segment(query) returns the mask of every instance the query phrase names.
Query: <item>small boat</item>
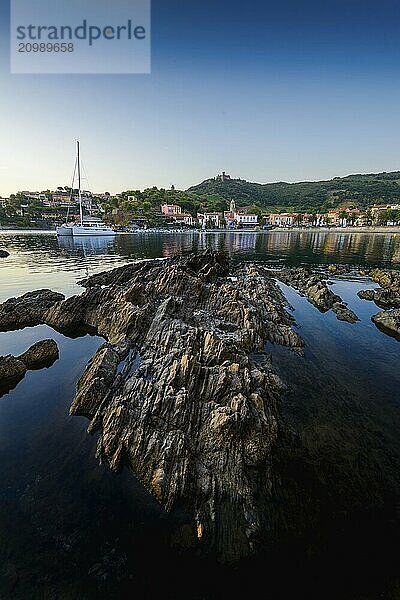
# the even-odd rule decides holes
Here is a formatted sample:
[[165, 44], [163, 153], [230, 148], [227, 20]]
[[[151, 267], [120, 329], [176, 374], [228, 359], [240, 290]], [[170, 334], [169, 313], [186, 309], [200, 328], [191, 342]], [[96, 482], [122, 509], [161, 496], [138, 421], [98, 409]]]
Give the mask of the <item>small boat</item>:
[[81, 177], [80, 154], [80, 144], [77, 140], [77, 155], [71, 191], [71, 199], [73, 191], [76, 169], [78, 172], [78, 190], [79, 198], [80, 220], [78, 223], [68, 223], [68, 214], [67, 217], [67, 222], [56, 228], [57, 236], [114, 236], [118, 234], [114, 229], [97, 218], [93, 217], [84, 217], [83, 212], [81, 188]]

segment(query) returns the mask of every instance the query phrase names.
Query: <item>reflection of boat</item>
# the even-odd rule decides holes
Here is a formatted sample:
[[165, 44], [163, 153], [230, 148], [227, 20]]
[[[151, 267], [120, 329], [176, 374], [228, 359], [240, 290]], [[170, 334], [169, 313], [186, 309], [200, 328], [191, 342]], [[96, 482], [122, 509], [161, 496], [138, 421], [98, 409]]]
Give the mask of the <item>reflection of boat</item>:
[[78, 172], [78, 188], [79, 198], [80, 220], [78, 223], [68, 223], [68, 215], [67, 218], [67, 222], [56, 228], [57, 236], [115, 236], [116, 234], [112, 227], [104, 223], [100, 219], [92, 217], [84, 217], [83, 214], [81, 187], [80, 145], [78, 140], [77, 141], [77, 155], [71, 192], [71, 199], [72, 197], [76, 169]]
[[79, 236], [65, 235], [58, 237], [58, 243], [60, 248], [72, 254], [77, 254], [85, 256], [89, 256], [106, 254], [108, 249], [114, 248], [114, 238], [107, 236]]

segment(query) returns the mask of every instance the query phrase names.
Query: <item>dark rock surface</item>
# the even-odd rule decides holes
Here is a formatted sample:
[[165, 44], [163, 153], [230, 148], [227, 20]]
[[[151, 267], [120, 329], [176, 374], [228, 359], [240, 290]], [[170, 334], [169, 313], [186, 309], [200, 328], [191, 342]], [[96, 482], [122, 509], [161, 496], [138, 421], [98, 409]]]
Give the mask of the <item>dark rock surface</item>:
[[56, 342], [51, 339], [47, 339], [38, 342], [34, 344], [24, 353], [16, 358], [24, 364], [28, 370], [39, 369], [50, 366], [59, 358], [59, 350]]
[[392, 310], [382, 311], [373, 316], [372, 317], [372, 321], [384, 332], [395, 337], [400, 340], [400, 309], [394, 309]]
[[64, 299], [64, 295], [46, 289], [29, 292], [18, 298], [12, 298], [0, 305], [0, 331], [7, 331], [20, 329], [30, 326], [35, 326], [44, 322], [45, 315], [52, 306]]
[[24, 363], [17, 358], [11, 355], [5, 356], [0, 356], [0, 386], [8, 384], [10, 382], [14, 382], [22, 379], [27, 371], [27, 368]]
[[[264, 535], [271, 543], [280, 530], [291, 529], [293, 519], [303, 527], [309, 514], [303, 483], [292, 476], [281, 479], [288, 463], [296, 459], [301, 450], [294, 435], [281, 419], [280, 402], [283, 385], [268, 360], [252, 359], [252, 352], [263, 354], [265, 341], [284, 345], [299, 352], [304, 345], [292, 327], [294, 318], [285, 310], [286, 302], [276, 283], [263, 268], [251, 264], [239, 266], [230, 278], [227, 255], [216, 252], [207, 252], [201, 255], [176, 258], [165, 261], [148, 261], [120, 268], [85, 280], [86, 292], [61, 302], [49, 292], [36, 293], [36, 305], [48, 309], [31, 314], [31, 295], [10, 302], [26, 317], [17, 319], [18, 325], [40, 320], [62, 331], [92, 329], [106, 338], [108, 342], [97, 351], [79, 382], [71, 413], [89, 417], [89, 432], [99, 431], [98, 456], [116, 470], [126, 464], [167, 510], [182, 507], [192, 515], [194, 539], [226, 561], [236, 560], [252, 552]], [[284, 506], [289, 493], [291, 500], [289, 524]], [[9, 314], [9, 301], [0, 307], [0, 315]], [[8, 325], [13, 328], [17, 325], [11, 319]]]
[[0, 249], [0, 258], [5, 258], [9, 256], [10, 255], [9, 252]]
[[59, 352], [57, 344], [54, 340], [49, 339], [35, 343], [25, 352], [21, 355], [16, 357], [11, 355], [4, 356], [0, 356], [0, 397], [15, 387], [24, 377], [28, 370], [47, 368], [53, 365], [59, 356]]
[[[316, 271], [310, 267], [296, 267], [279, 270], [274, 272], [275, 277], [287, 285], [297, 290], [307, 297], [307, 299], [323, 313], [333, 310], [339, 320], [354, 323], [359, 320], [356, 314], [345, 306], [341, 298], [330, 290], [326, 282], [327, 278], [326, 274]], [[348, 273], [348, 268], [341, 268], [337, 265], [332, 265], [328, 272], [336, 274]]]
[[388, 309], [380, 312], [373, 316], [372, 320], [379, 329], [383, 332], [398, 338], [400, 331], [400, 321], [399, 317], [400, 313], [400, 271], [388, 269], [372, 269], [369, 276], [382, 287], [375, 290], [362, 290], [357, 294], [360, 298], [371, 301], [381, 308]]
[[360, 320], [357, 315], [343, 303], [337, 302], [332, 307], [333, 312], [334, 312], [339, 320], [344, 321], [350, 323], [355, 323]]

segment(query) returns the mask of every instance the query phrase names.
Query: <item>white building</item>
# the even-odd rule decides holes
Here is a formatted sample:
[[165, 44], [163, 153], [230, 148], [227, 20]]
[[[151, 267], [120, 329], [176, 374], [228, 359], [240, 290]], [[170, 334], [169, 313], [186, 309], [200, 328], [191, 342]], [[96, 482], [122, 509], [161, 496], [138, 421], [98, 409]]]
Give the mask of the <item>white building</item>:
[[257, 215], [253, 214], [242, 214], [238, 213], [237, 215], [236, 213], [236, 222], [239, 224], [245, 225], [254, 226], [258, 224], [258, 219]]
[[230, 207], [229, 211], [224, 211], [224, 218], [226, 222], [228, 228], [238, 227], [238, 225], [252, 227], [256, 226], [258, 223], [258, 216], [255, 214], [249, 213], [247, 208], [237, 209], [234, 199], [230, 203]]
[[292, 213], [283, 213], [279, 214], [269, 214], [269, 224], [278, 227], [290, 227], [294, 225], [295, 221], [296, 215]]
[[194, 226], [195, 222], [195, 220], [191, 214], [187, 213], [181, 213], [172, 216], [173, 221], [178, 224], [188, 226]]
[[223, 218], [223, 214], [219, 212], [212, 212], [208, 213], [205, 213], [197, 215], [201, 227], [204, 229], [211, 226], [212, 227], [220, 228], [222, 226]]

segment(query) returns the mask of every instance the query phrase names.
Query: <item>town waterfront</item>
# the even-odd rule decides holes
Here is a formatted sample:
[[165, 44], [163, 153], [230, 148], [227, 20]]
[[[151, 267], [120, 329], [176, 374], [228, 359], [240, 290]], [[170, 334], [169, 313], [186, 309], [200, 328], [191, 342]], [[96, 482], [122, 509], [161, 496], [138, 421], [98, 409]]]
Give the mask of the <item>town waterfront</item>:
[[[185, 553], [176, 543], [176, 532], [185, 528], [185, 514], [166, 514], [127, 470], [117, 475], [95, 458], [96, 438], [86, 434], [87, 419], [68, 416], [77, 381], [90, 357], [104, 340], [94, 336], [72, 339], [43, 326], [0, 334], [0, 355], [19, 354], [37, 340], [52, 336], [60, 346], [60, 358], [50, 369], [29, 372], [21, 383], [0, 399], [0, 560], [0, 598], [20, 600], [46, 598], [91, 600], [140, 598], [150, 600], [162, 597], [178, 600], [212, 600], [223, 597], [239, 598], [254, 593], [264, 584], [267, 565], [271, 598], [297, 597], [315, 599], [377, 600], [381, 592], [396, 585], [396, 553], [398, 533], [387, 515], [379, 515], [368, 523], [354, 524], [354, 531], [329, 531], [330, 539], [321, 557], [288, 564], [286, 556], [274, 558], [273, 568], [261, 556], [231, 570], [200, 557], [189, 547]], [[272, 266], [337, 263], [400, 269], [400, 235], [391, 234], [275, 231], [263, 233], [229, 232], [222, 234], [131, 234], [109, 239], [59, 239], [52, 233], [28, 232], [0, 232], [0, 247], [11, 254], [0, 262], [0, 302], [38, 288], [50, 288], [70, 296], [83, 290], [78, 283], [83, 277], [139, 259], [168, 257], [210, 247], [227, 250], [234, 262], [252, 260]], [[355, 281], [349, 276], [331, 281], [331, 286], [361, 318], [355, 325], [337, 321], [332, 313], [323, 314], [292, 289], [281, 286], [288, 299], [298, 329], [306, 343], [303, 357], [269, 344], [275, 367], [288, 386], [284, 411], [300, 434], [307, 438], [307, 424], [298, 422], [294, 402], [301, 402], [324, 430], [327, 406], [320, 400], [335, 398], [341, 407], [361, 419], [368, 419], [376, 434], [376, 447], [370, 448], [384, 477], [388, 462], [399, 460], [399, 342], [376, 329], [370, 317], [379, 310], [374, 304], [357, 298], [357, 290], [377, 287], [369, 279]], [[343, 423], [337, 415], [338, 453], [352, 453], [352, 445], [341, 445]]]

